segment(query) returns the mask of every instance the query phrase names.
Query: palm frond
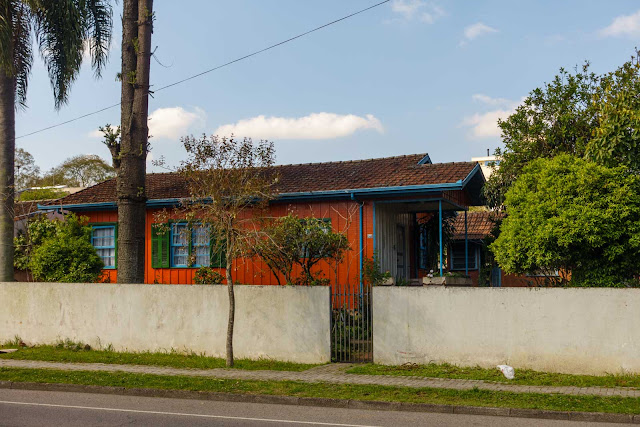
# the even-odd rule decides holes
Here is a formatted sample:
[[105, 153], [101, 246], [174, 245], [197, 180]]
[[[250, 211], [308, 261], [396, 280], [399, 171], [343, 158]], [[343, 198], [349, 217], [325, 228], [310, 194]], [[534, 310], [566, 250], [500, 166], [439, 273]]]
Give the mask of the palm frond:
[[85, 36], [89, 46], [89, 51], [94, 71], [96, 77], [100, 77], [102, 70], [106, 64], [110, 47], [112, 34], [112, 8], [109, 1], [101, 0], [86, 0], [83, 8], [85, 12], [86, 35]]
[[26, 104], [26, 95], [29, 76], [32, 64], [31, 12], [28, 2], [17, 0], [9, 0], [0, 3], [0, 70], [14, 79], [17, 106], [25, 108]]
[[86, 27], [84, 21], [85, 11], [81, 8], [83, 1], [73, 0], [40, 0], [38, 9], [34, 11], [35, 19], [35, 31], [41, 56], [46, 64], [54, 95], [56, 109], [67, 102], [70, 87], [77, 77], [81, 67]]
[[31, 21], [31, 12], [28, 6], [23, 3], [19, 3], [16, 8], [13, 20], [13, 52], [14, 74], [17, 105], [23, 108], [26, 108], [26, 99], [28, 83], [28, 78], [31, 70], [33, 59], [32, 44]]

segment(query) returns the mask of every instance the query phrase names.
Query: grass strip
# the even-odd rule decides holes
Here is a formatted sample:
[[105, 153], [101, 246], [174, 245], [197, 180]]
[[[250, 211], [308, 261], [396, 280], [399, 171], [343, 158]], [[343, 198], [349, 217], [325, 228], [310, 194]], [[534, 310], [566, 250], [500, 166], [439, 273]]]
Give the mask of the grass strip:
[[424, 388], [418, 389], [403, 387], [359, 385], [348, 385], [321, 383], [307, 383], [288, 381], [248, 381], [179, 376], [164, 376], [144, 374], [73, 371], [38, 369], [0, 368], [0, 380], [6, 381], [108, 386], [131, 388], [142, 388], [201, 391], [259, 395], [271, 395], [341, 399], [383, 401], [491, 407], [501, 407], [566, 411], [577, 411], [634, 414], [640, 414], [640, 399], [624, 397], [576, 396], [553, 394], [519, 393], [491, 391], [475, 389], [469, 390], [459, 390]]
[[549, 386], [600, 387], [629, 387], [636, 388], [640, 387], [640, 375], [615, 375], [611, 374], [600, 376], [563, 374], [542, 372], [525, 369], [516, 369], [515, 380], [507, 380], [498, 369], [488, 369], [477, 367], [462, 367], [449, 364], [437, 364], [392, 366], [369, 364], [356, 366], [346, 371], [351, 374], [405, 376], [439, 378], [480, 380], [513, 384], [526, 385]]
[[[168, 367], [202, 369], [225, 368], [225, 360], [221, 358], [216, 358], [194, 353], [185, 354], [174, 351], [168, 352], [118, 352], [111, 350], [101, 350], [85, 349], [82, 344], [60, 343], [56, 345], [46, 345], [21, 348], [14, 353], [0, 354], [0, 359], [33, 360], [55, 362], [151, 365]], [[234, 369], [253, 370], [302, 371], [318, 365], [276, 361], [268, 359], [253, 360], [243, 359], [236, 359]]]

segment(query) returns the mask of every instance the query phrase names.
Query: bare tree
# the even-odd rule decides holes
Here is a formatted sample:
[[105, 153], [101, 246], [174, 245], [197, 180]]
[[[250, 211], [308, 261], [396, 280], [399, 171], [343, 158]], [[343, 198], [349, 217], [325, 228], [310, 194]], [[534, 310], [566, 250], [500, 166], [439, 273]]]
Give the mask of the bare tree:
[[254, 144], [251, 139], [246, 138], [242, 140], [230, 138], [204, 135], [200, 138], [188, 137], [181, 139], [188, 155], [178, 170], [187, 182], [190, 196], [177, 210], [177, 214], [185, 217], [193, 222], [198, 222], [208, 227], [213, 252], [223, 253], [226, 270], [226, 284], [228, 289], [229, 307], [226, 349], [226, 365], [230, 367], [234, 365], [233, 346], [233, 334], [235, 315], [235, 299], [232, 272], [234, 260], [248, 256], [257, 239], [262, 235], [263, 222], [267, 215], [268, 202], [274, 198], [279, 174], [274, 170], [275, 154], [273, 143], [265, 141]]

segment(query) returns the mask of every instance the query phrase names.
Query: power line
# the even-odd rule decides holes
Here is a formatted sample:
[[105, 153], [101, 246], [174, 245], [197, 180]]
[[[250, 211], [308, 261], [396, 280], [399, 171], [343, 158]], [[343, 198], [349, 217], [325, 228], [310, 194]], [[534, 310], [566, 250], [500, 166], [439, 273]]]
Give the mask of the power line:
[[[236, 63], [260, 54], [315, 32], [370, 10], [380, 6], [392, 0], [385, 0], [378, 3], [345, 16], [290, 38], [244, 56], [193, 75], [161, 87], [152, 92], [155, 93], [184, 83]], [[121, 101], [117, 103], [83, 115], [19, 136], [15, 138], [16, 140], [37, 134], [90, 116], [98, 114], [121, 105]]]

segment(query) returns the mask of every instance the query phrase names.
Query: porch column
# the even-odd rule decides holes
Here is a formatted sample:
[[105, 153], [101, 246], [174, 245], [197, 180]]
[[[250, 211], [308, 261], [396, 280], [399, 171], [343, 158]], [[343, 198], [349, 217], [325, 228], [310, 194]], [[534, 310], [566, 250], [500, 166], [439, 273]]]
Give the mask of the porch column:
[[465, 210], [464, 213], [465, 233], [465, 275], [468, 276], [468, 237], [467, 216], [467, 210]]
[[443, 273], [443, 235], [442, 212], [442, 201], [440, 198], [439, 203], [439, 250], [440, 254], [439, 265], [440, 276], [442, 277]]

